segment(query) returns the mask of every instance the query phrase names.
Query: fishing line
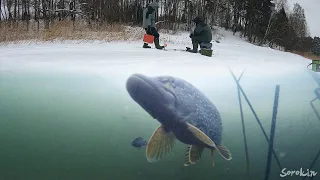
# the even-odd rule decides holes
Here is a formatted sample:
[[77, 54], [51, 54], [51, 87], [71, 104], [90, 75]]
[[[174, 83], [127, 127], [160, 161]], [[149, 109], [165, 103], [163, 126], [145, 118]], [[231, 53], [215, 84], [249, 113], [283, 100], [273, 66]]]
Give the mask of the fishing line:
[[315, 107], [314, 108], [313, 102], [319, 98], [316, 98], [314, 99], [311, 101], [310, 100], [310, 104], [315, 114], [319, 121], [320, 121], [320, 116], [318, 112]]
[[[309, 169], [310, 171], [312, 169], [320, 156], [320, 148], [316, 156], [310, 166]], [[303, 180], [308, 176], [306, 176], [301, 180]], [[313, 177], [310, 178], [313, 179]]]
[[[247, 143], [245, 127], [244, 120], [242, 104], [241, 99], [240, 91], [239, 87], [237, 88], [239, 104], [241, 117], [242, 126], [244, 141], [245, 148], [246, 160], [246, 167], [248, 178], [249, 180], [250, 178], [250, 168], [249, 168], [250, 166], [248, 150]], [[240, 82], [241, 79], [245, 71], [246, 70], [244, 70], [239, 77], [237, 81]]]
[[[258, 123], [263, 133], [263, 136], [264, 134], [266, 141], [267, 139], [268, 144], [270, 143], [267, 135], [261, 123], [261, 122], [252, 106], [245, 93], [241, 86], [237, 80], [232, 70], [229, 67], [229, 70], [231, 74], [233, 77], [233, 78], [237, 84], [239, 89], [240, 89], [244, 97], [250, 108]], [[273, 148], [273, 154], [275, 158], [280, 169], [281, 170], [282, 170], [282, 166], [281, 165], [278, 157], [276, 153]]]
[[276, 87], [275, 94], [273, 110], [272, 121], [270, 133], [270, 141], [268, 151], [267, 163], [266, 167], [265, 176], [265, 180], [268, 180], [269, 178], [271, 165], [272, 157], [272, 153], [274, 141], [274, 137], [276, 125], [276, 120], [278, 109], [279, 95], [280, 89], [280, 85], [277, 85]]

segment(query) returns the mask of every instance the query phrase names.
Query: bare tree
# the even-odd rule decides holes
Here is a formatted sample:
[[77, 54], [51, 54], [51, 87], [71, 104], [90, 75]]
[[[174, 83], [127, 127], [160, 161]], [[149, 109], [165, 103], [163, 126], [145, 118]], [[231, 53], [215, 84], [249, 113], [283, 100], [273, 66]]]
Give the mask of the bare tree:
[[294, 30], [298, 37], [304, 37], [308, 35], [307, 23], [306, 20], [304, 12], [304, 9], [297, 3], [294, 4], [293, 12], [289, 17], [289, 21]]
[[289, 10], [289, 8], [287, 0], [274, 0], [275, 7], [275, 11], [277, 11], [277, 12], [281, 10], [283, 7], [286, 12], [290, 11]]

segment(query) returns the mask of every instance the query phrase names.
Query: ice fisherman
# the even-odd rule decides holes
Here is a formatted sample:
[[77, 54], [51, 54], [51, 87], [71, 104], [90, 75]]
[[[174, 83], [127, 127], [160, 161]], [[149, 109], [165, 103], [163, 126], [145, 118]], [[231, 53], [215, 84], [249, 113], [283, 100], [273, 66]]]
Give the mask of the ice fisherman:
[[[160, 36], [155, 26], [156, 15], [155, 11], [158, 10], [159, 6], [159, 4], [155, 1], [154, 1], [151, 3], [144, 9], [143, 14], [143, 27], [146, 31], [147, 34], [152, 35], [155, 37], [154, 40], [155, 47], [158, 49], [163, 49], [164, 47], [165, 46], [160, 46], [159, 41], [159, 36]], [[144, 43], [143, 48], [152, 48], [146, 43]]]
[[196, 17], [196, 18], [192, 20], [196, 25], [196, 26], [193, 33], [191, 33], [189, 37], [193, 40], [192, 41], [193, 49], [187, 47], [187, 51], [189, 52], [196, 53], [198, 52], [198, 46], [200, 45], [201, 48], [206, 48], [211, 49], [212, 45], [211, 43], [212, 39], [212, 33], [211, 29], [205, 22], [203, 17], [199, 16]]

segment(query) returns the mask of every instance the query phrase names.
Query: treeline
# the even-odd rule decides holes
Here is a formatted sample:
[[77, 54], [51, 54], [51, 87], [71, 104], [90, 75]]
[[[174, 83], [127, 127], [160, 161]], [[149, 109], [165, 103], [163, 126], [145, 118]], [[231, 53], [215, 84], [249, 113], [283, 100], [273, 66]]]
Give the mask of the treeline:
[[[293, 10], [289, 11], [286, 0], [277, 0], [273, 1], [269, 0], [158, 0], [160, 7], [157, 16], [160, 23], [161, 27], [173, 30], [190, 30], [192, 26], [191, 20], [197, 15], [201, 15], [205, 17], [207, 23], [212, 26], [218, 26], [238, 32], [250, 42], [261, 45], [267, 44], [271, 47], [276, 46], [280, 46], [288, 50], [311, 51], [314, 39], [309, 36], [304, 11], [300, 4], [295, 4]], [[82, 21], [86, 22], [89, 26], [93, 23], [100, 25], [107, 23], [118, 23], [130, 25], [141, 25], [142, 21], [142, 15], [143, 9], [153, 0], [0, 0], [0, 19], [1, 23], [7, 23], [13, 25], [18, 22], [25, 22], [27, 27], [30, 21], [34, 21], [38, 23], [38, 29], [43, 21], [45, 29], [48, 29], [57, 21], [68, 19], [74, 22]]]

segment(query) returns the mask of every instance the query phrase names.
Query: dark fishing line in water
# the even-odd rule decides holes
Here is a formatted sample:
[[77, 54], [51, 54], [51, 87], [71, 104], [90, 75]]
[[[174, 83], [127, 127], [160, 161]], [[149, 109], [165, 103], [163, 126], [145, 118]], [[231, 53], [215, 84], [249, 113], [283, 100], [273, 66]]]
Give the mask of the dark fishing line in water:
[[268, 180], [269, 178], [271, 165], [272, 157], [272, 153], [274, 141], [274, 137], [276, 125], [276, 120], [278, 108], [279, 97], [280, 89], [280, 85], [277, 85], [275, 90], [275, 94], [273, 110], [272, 121], [270, 133], [270, 140], [269, 144], [268, 153], [267, 161], [265, 175], [265, 180]]
[[[248, 179], [248, 180], [252, 179], [250, 177], [250, 168], [249, 168], [250, 166], [248, 150], [247, 144], [246, 133], [245, 129], [244, 118], [242, 104], [240, 91], [239, 87], [237, 88], [239, 104], [240, 109], [240, 113], [242, 125], [242, 128], [244, 140], [245, 149], [246, 161], [246, 167]], [[239, 77], [237, 81], [240, 82], [241, 79], [245, 71], [246, 70], [244, 70]]]
[[[318, 87], [317, 89], [315, 89], [316, 98], [310, 101], [310, 104], [319, 121], [320, 121], [320, 116], [318, 112], [315, 107], [314, 108], [313, 102], [317, 100], [317, 99], [320, 100], [320, 91]], [[315, 72], [314, 72], [310, 70], [308, 71], [310, 75], [311, 74], [312, 77], [316, 82], [320, 87], [320, 75]]]
[[239, 83], [241, 79], [246, 70], [245, 68], [240, 75], [238, 79], [238, 81]]
[[[314, 108], [313, 102], [317, 100], [320, 100], [320, 98], [319, 98], [317, 93], [316, 93], [317, 97], [314, 99], [310, 101], [310, 104], [313, 110], [319, 121], [320, 121], [320, 117], [318, 112], [315, 107]], [[309, 168], [310, 171], [314, 166], [318, 160], [320, 156], [320, 148], [316, 156], [312, 162]], [[307, 176], [304, 176], [302, 180], [306, 179]], [[314, 79], [318, 82], [316, 78], [313, 76]], [[314, 179], [314, 177], [309, 178], [312, 179]], [[317, 88], [315, 91], [316, 92]]]
[[[261, 123], [261, 122], [252, 106], [244, 91], [239, 83], [236, 78], [232, 70], [229, 67], [229, 70], [231, 74], [232, 75], [235, 82], [237, 83], [238, 87], [241, 91], [250, 108], [258, 123], [261, 129], [263, 134], [264, 134], [266, 141], [267, 139], [268, 144], [270, 143], [267, 135]], [[275, 158], [280, 169], [281, 170], [282, 170], [282, 166], [281, 165], [278, 157], [276, 153], [273, 148], [273, 154]]]
[[313, 71], [310, 70], [308, 71], [310, 75], [311, 74], [312, 77], [316, 82], [320, 87], [320, 75]]
[[[310, 104], [313, 110], [319, 121], [320, 121], [320, 116], [318, 112], [314, 106], [313, 103], [314, 101], [318, 100], [318, 98], [313, 99], [311, 102], [310, 100]], [[320, 99], [319, 99], [319, 100], [320, 100]]]
[[[316, 156], [311, 164], [309, 168], [309, 170], [313, 170], [312, 169], [319, 158], [320, 156], [320, 148]], [[306, 175], [305, 178], [304, 176], [302, 180], [304, 180], [308, 177]], [[310, 178], [313, 179], [313, 177]]]

